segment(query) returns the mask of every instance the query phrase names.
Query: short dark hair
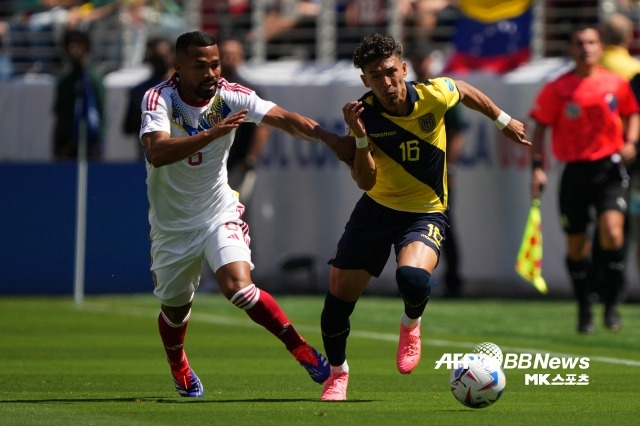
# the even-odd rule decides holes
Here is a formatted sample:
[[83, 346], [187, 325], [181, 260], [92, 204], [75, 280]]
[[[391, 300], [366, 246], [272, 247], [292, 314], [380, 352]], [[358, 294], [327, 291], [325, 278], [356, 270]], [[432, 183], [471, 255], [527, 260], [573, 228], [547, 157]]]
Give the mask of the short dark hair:
[[395, 41], [393, 37], [386, 35], [377, 33], [373, 33], [365, 37], [359, 44], [355, 50], [353, 56], [353, 63], [356, 68], [363, 69], [367, 64], [385, 59], [394, 56], [402, 57], [402, 48], [401, 44]]
[[569, 46], [577, 35], [577, 34], [584, 31], [591, 30], [595, 31], [598, 35], [601, 42], [602, 40], [602, 34], [597, 24], [589, 23], [579, 23], [573, 26], [572, 25], [569, 35]]
[[68, 48], [70, 44], [74, 43], [81, 44], [86, 50], [88, 53], [91, 49], [91, 40], [89, 34], [83, 31], [72, 29], [64, 32], [62, 39], [63, 47]]
[[192, 32], [185, 33], [179, 36], [176, 42], [176, 54], [186, 54], [189, 48], [194, 46], [197, 47], [206, 47], [218, 44], [216, 40], [213, 36], [201, 31], [194, 31]]

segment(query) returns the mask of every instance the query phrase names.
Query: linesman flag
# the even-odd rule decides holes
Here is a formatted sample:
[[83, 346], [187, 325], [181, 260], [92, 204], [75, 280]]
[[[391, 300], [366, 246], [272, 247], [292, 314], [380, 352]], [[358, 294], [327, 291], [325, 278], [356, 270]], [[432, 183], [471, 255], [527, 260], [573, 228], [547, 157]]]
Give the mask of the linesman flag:
[[542, 294], [546, 294], [548, 290], [544, 279], [541, 274], [543, 252], [541, 222], [540, 199], [534, 199], [531, 206], [525, 228], [515, 267], [516, 272], [523, 278], [528, 281]]

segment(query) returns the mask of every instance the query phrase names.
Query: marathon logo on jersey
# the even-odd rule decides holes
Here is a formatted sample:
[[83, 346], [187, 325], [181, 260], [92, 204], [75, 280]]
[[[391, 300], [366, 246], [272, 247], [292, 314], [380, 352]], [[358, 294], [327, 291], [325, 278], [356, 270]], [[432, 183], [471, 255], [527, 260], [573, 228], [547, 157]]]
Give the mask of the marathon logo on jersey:
[[204, 118], [211, 127], [215, 126], [224, 119], [223, 112], [223, 98], [217, 95], [211, 99], [209, 108], [207, 110]]
[[419, 125], [421, 130], [426, 133], [430, 133], [431, 132], [435, 129], [436, 123], [435, 117], [433, 113], [429, 113], [419, 118], [418, 119]]

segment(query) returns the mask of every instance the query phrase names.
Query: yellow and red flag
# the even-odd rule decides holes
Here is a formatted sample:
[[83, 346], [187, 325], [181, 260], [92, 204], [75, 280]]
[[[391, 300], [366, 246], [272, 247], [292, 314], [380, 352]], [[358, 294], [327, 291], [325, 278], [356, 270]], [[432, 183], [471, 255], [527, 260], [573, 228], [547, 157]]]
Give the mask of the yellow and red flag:
[[523, 278], [528, 281], [541, 293], [546, 294], [548, 290], [544, 279], [542, 276], [542, 263], [543, 251], [541, 222], [540, 199], [534, 199], [531, 206], [525, 228], [515, 267], [516, 272]]

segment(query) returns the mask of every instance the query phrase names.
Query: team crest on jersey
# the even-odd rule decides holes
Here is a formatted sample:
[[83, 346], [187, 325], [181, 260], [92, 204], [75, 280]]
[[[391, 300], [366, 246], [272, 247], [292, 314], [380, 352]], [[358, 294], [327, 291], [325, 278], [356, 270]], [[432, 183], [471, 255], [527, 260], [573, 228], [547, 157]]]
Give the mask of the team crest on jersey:
[[429, 113], [419, 118], [418, 119], [419, 125], [421, 130], [426, 133], [430, 133], [431, 132], [435, 129], [436, 123], [435, 117], [433, 113]]
[[223, 120], [223, 101], [222, 97], [216, 95], [210, 102], [210, 105], [205, 114], [205, 119], [211, 127], [213, 127]]

